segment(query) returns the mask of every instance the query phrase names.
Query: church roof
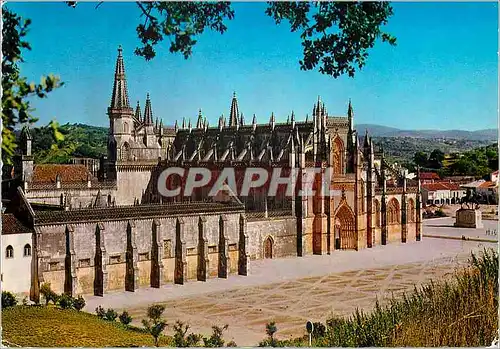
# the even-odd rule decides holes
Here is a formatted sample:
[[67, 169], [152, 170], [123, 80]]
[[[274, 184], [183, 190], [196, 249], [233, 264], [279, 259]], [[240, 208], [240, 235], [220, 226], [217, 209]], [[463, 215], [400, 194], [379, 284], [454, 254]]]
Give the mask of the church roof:
[[201, 202], [199, 203], [170, 203], [167, 205], [158, 204], [154, 205], [122, 206], [87, 209], [80, 209], [65, 211], [42, 211], [36, 212], [35, 220], [36, 224], [61, 224], [75, 222], [95, 222], [115, 220], [128, 220], [152, 218], [156, 217], [160, 218], [172, 216], [184, 216], [192, 214], [203, 215], [214, 213], [244, 212], [244, 205], [231, 202], [227, 203]]
[[52, 183], [56, 183], [56, 178], [59, 174], [62, 183], [80, 183], [87, 182], [88, 178], [91, 174], [85, 165], [50, 164], [40, 164], [34, 166], [32, 184]]

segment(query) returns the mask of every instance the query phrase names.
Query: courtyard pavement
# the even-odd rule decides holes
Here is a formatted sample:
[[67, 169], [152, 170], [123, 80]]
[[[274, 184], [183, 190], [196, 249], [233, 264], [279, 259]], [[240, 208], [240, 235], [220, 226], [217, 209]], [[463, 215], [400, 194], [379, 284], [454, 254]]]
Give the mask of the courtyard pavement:
[[[278, 328], [277, 338], [288, 338], [304, 334], [306, 320], [323, 321], [332, 314], [348, 315], [357, 308], [368, 310], [374, 306], [376, 298], [382, 300], [393, 295], [398, 295], [431, 279], [442, 279], [467, 260], [471, 252], [479, 252], [485, 247], [497, 248], [495, 243], [429, 238], [425, 238], [421, 241], [404, 244], [398, 243], [355, 251], [337, 251], [331, 255], [299, 257], [251, 261], [250, 274], [246, 276], [231, 275], [228, 279], [210, 279], [206, 282], [191, 281], [183, 285], [168, 284], [159, 289], [142, 288], [133, 293], [121, 291], [107, 294], [103, 297], [88, 296], [85, 311], [93, 312], [98, 305], [113, 308], [118, 311], [127, 310], [134, 319], [134, 324], [139, 325], [146, 312], [147, 306], [158, 302], [166, 306], [164, 317], [171, 324], [166, 332], [171, 333], [173, 323], [178, 320], [189, 323], [193, 332], [210, 334], [212, 325], [230, 325], [224, 336], [227, 341], [234, 339], [239, 346], [257, 345], [265, 336], [265, 323], [275, 320]], [[435, 228], [426, 225], [424, 231]]]
[[445, 217], [443, 218], [437, 218], [425, 220], [423, 222], [424, 237], [430, 237], [449, 238], [462, 239], [463, 236], [466, 239], [470, 239], [488, 242], [498, 242], [498, 233], [499, 229], [498, 224], [498, 220], [482, 220], [483, 228], [473, 229], [475, 228], [460, 228], [454, 227], [455, 219], [454, 217]]

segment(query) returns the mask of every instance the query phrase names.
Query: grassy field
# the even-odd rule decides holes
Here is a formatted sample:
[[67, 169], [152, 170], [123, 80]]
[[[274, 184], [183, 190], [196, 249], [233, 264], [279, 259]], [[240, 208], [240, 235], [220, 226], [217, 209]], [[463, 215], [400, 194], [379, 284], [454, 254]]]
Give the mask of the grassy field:
[[[111, 322], [99, 319], [95, 315], [74, 310], [64, 310], [51, 306], [18, 306], [2, 310], [3, 339], [14, 345], [37, 347], [115, 347], [154, 346], [152, 336], [137, 329], [126, 328], [118, 322]], [[160, 339], [160, 346], [168, 346], [171, 338], [165, 336]]]

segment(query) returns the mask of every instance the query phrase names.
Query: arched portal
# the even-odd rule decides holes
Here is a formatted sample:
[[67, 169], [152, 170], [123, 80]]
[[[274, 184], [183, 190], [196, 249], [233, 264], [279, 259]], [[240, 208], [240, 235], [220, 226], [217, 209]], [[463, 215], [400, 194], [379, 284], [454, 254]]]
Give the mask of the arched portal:
[[340, 223], [339, 227], [340, 249], [357, 249], [357, 233], [355, 228], [355, 224], [354, 215], [347, 205], [344, 205], [340, 207], [336, 214], [336, 222]]
[[272, 259], [273, 257], [273, 241], [271, 237], [270, 236], [266, 238], [264, 242], [264, 258], [267, 259]]

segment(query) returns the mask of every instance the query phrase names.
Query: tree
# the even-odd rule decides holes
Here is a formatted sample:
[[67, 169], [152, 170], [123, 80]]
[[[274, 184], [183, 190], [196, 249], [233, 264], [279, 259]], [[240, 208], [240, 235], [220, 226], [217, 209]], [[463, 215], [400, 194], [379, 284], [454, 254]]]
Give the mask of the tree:
[[[319, 72], [336, 78], [344, 74], [353, 77], [356, 71], [362, 69], [368, 56], [368, 50], [374, 46], [375, 42], [379, 39], [392, 45], [396, 44], [396, 38], [380, 29], [393, 14], [392, 6], [387, 2], [296, 2], [269, 2], [265, 13], [274, 19], [275, 23], [279, 24], [284, 20], [289, 22], [291, 31], [300, 33], [303, 50], [303, 58], [298, 62], [302, 70], [312, 70], [319, 66]], [[156, 54], [155, 47], [167, 37], [170, 42], [170, 53], [181, 53], [186, 59], [191, 56], [193, 47], [197, 42], [196, 37], [208, 29], [224, 34], [227, 29], [225, 21], [234, 19], [234, 12], [230, 2], [170, 2], [152, 1], [152, 2], [136, 2], [144, 22], [137, 25], [137, 33], [142, 46], [136, 48], [135, 53], [147, 60], [153, 59]], [[75, 9], [77, 2], [66, 2]]]
[[427, 155], [428, 154], [422, 151], [418, 151], [420, 152], [415, 153], [413, 160], [415, 164], [416, 165], [422, 167], [427, 167], [428, 162], [429, 160]]
[[191, 333], [186, 336], [189, 329], [189, 325], [177, 320], [173, 327], [174, 333], [173, 339], [174, 343], [173, 343], [175, 347], [197, 347], [202, 338], [202, 336], [198, 334]]
[[226, 323], [226, 325], [222, 327], [218, 326], [212, 326], [212, 328], [213, 332], [211, 336], [207, 338], [203, 338], [204, 346], [205, 347], [223, 347], [225, 342], [223, 338], [223, 332], [227, 330], [228, 329], [228, 325]]
[[442, 151], [438, 149], [434, 149], [429, 156], [429, 161], [428, 159], [429, 165], [429, 167], [436, 169], [440, 169], [442, 166], [443, 160], [445, 159], [445, 155]]
[[21, 124], [28, 123], [33, 123], [38, 120], [31, 114], [30, 102], [27, 99], [34, 96], [41, 98], [46, 98], [48, 93], [64, 84], [60, 81], [58, 77], [51, 75], [42, 77], [40, 84], [29, 83], [26, 78], [21, 75], [19, 64], [23, 62], [22, 53], [23, 49], [31, 50], [29, 43], [24, 39], [28, 32], [28, 28], [31, 22], [30, 20], [24, 20], [19, 16], [8, 9], [4, 7], [3, 11], [2, 44], [2, 119], [3, 126], [2, 131], [2, 160], [4, 164], [12, 165], [12, 158], [17, 147], [14, 132], [15, 128]]
[[147, 313], [148, 319], [143, 319], [142, 322], [147, 332], [153, 336], [155, 346], [158, 347], [158, 339], [161, 334], [167, 326], [167, 324], [161, 317], [165, 309], [165, 307], [161, 305], [152, 305], [148, 307]]

